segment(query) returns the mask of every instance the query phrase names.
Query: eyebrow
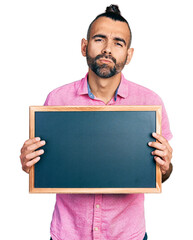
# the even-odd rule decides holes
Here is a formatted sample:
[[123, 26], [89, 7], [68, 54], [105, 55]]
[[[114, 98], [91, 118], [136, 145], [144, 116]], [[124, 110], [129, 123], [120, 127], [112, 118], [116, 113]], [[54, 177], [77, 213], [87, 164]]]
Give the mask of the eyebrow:
[[[101, 34], [97, 34], [93, 36], [92, 39], [99, 38], [97, 37], [105, 39], [107, 38], [106, 35]], [[112, 40], [123, 42], [126, 47], [126, 41], [124, 39], [119, 37], [116, 37]]]
[[107, 38], [105, 35], [101, 34], [97, 34], [93, 36], [92, 39], [99, 38], [97, 37], [102, 38]]

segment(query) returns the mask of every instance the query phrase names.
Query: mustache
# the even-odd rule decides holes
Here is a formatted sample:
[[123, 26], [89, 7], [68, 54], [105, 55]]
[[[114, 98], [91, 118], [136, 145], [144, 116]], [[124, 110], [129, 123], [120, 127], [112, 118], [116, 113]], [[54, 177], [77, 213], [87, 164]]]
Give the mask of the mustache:
[[101, 58], [111, 59], [116, 65], [116, 59], [110, 55], [102, 54], [100, 54], [95, 57], [95, 61]]

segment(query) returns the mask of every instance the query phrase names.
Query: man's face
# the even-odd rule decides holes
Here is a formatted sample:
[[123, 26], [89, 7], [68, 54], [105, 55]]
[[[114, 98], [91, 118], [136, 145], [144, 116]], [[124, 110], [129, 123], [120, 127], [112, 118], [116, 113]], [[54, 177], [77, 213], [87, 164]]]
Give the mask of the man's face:
[[92, 26], [90, 33], [90, 38], [87, 45], [86, 52], [87, 62], [90, 69], [98, 76], [102, 78], [109, 78], [115, 75], [121, 71], [127, 62], [128, 54], [128, 46], [130, 37], [130, 33], [127, 25], [125, 22], [115, 21], [109, 18], [105, 17], [101, 17], [95, 21]]

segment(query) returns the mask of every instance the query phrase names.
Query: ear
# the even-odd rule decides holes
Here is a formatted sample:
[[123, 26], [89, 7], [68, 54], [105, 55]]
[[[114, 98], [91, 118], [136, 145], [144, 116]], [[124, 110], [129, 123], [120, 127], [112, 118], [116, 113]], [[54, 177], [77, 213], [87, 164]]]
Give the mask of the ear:
[[88, 41], [87, 40], [83, 38], [81, 41], [81, 51], [83, 56], [86, 57], [86, 50], [88, 43]]
[[134, 48], [129, 48], [127, 54], [127, 59], [126, 64], [127, 66], [130, 62], [132, 58], [134, 52]]

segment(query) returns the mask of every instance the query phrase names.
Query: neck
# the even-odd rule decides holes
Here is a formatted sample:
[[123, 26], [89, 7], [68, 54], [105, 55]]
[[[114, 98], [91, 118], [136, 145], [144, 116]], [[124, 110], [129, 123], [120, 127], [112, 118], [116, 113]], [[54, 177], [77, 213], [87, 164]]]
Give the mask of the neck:
[[112, 77], [108, 78], [101, 78], [96, 75], [91, 69], [89, 69], [88, 78], [88, 80], [91, 91], [94, 95], [96, 97], [100, 99], [106, 104], [114, 97], [116, 90], [120, 83], [121, 79], [121, 73], [119, 73]]

